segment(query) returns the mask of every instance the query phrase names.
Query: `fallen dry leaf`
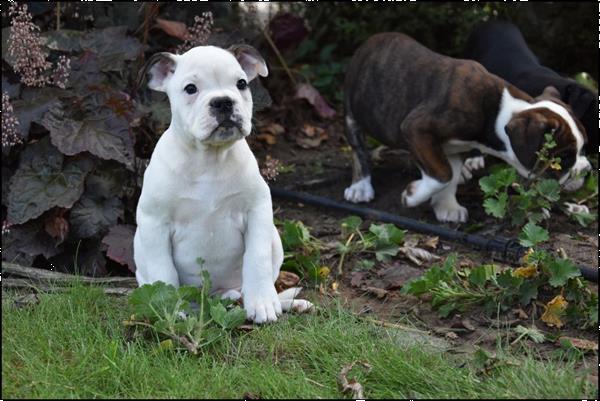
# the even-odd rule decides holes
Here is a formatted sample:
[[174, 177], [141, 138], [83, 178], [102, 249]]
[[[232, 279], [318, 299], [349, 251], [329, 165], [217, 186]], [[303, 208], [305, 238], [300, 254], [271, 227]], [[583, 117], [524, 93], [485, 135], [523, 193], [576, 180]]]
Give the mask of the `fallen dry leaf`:
[[276, 136], [283, 134], [285, 131], [284, 127], [280, 124], [276, 123], [270, 123], [270, 124], [263, 126], [262, 125], [259, 129], [261, 133], [267, 133]]
[[432, 250], [434, 250], [437, 248], [439, 241], [439, 237], [435, 236], [436, 237], [428, 237], [424, 242], [423, 246]]
[[53, 238], [57, 240], [56, 246], [57, 245], [61, 244], [67, 236], [69, 232], [69, 223], [63, 216], [65, 209], [61, 209], [61, 211], [53, 215], [46, 219], [44, 227], [46, 232]]
[[294, 287], [298, 284], [300, 280], [299, 276], [292, 272], [284, 271], [280, 271], [277, 279], [275, 283], [275, 286], [278, 293], [284, 290], [289, 288]]
[[465, 328], [470, 331], [475, 331], [476, 329], [470, 321], [470, 320], [466, 318], [461, 321], [461, 325]]
[[332, 118], [336, 115], [336, 111], [328, 105], [325, 100], [316, 88], [309, 84], [298, 84], [295, 96], [296, 98], [305, 99], [314, 107], [317, 113], [320, 117], [327, 118]]
[[529, 316], [528, 315], [523, 309], [519, 308], [518, 309], [514, 309], [513, 312], [519, 319], [528, 319]]
[[177, 38], [183, 41], [190, 37], [190, 34], [185, 23], [177, 21], [168, 20], [160, 18], [156, 18], [156, 26], [162, 30], [169, 35]]
[[440, 257], [424, 249], [415, 247], [403, 246], [398, 250], [402, 253], [410, 260], [414, 263], [420, 266], [425, 262], [429, 262], [436, 261], [441, 259]]
[[562, 336], [558, 338], [557, 342], [560, 344], [561, 340], [566, 340], [570, 342], [573, 346], [579, 349], [586, 350], [590, 350], [597, 351], [598, 349], [598, 344], [599, 343], [588, 340], [571, 337], [566, 336]]
[[326, 279], [330, 274], [330, 268], [327, 266], [321, 266], [318, 271], [318, 274], [321, 279]]
[[368, 287], [365, 288], [365, 292], [374, 295], [379, 299], [381, 299], [387, 296], [388, 292], [387, 290], [381, 288], [373, 287], [368, 286]]
[[351, 282], [351, 286], [354, 287], [359, 287], [362, 285], [363, 281], [367, 274], [366, 272], [356, 272], [352, 275]]
[[526, 278], [530, 278], [534, 277], [538, 275], [538, 270], [536, 265], [527, 265], [529, 266], [520, 267], [512, 271], [512, 276], [517, 277]]
[[308, 124], [304, 124], [301, 130], [301, 135], [296, 136], [296, 143], [303, 148], [307, 149], [312, 148], [318, 147], [323, 141], [328, 139], [328, 136], [324, 129], [319, 127]]
[[458, 338], [458, 336], [455, 332], [451, 331], [449, 331], [445, 333], [445, 337], [449, 339], [454, 340]]
[[345, 393], [351, 392], [351, 398], [356, 399], [364, 399], [364, 392], [363, 387], [360, 383], [353, 379], [348, 380], [347, 375], [351, 370], [357, 363], [361, 365], [365, 368], [367, 373], [371, 370], [371, 365], [366, 362], [360, 361], [355, 361], [350, 364], [343, 367], [338, 376], [338, 383], [342, 392]]
[[273, 145], [277, 143], [277, 139], [274, 135], [267, 133], [262, 133], [255, 136], [255, 138], [259, 141], [266, 143], [269, 145]]
[[564, 324], [561, 319], [561, 318], [565, 313], [568, 303], [562, 295], [557, 295], [545, 306], [545, 310], [542, 316], [541, 315], [541, 320], [549, 326], [553, 327], [554, 326], [558, 328], [562, 327]]

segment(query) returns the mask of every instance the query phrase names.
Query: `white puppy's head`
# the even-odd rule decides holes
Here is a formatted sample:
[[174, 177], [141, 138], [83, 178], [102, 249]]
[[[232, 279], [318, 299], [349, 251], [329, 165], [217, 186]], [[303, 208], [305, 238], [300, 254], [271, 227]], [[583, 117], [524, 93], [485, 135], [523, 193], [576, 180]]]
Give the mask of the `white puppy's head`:
[[142, 73], [149, 73], [148, 85], [151, 89], [167, 93], [170, 103], [172, 116], [171, 125], [177, 130], [207, 146], [221, 146], [230, 144], [250, 134], [253, 103], [248, 83], [258, 75], [267, 76], [268, 72], [265, 61], [254, 47], [246, 45], [234, 45], [227, 49], [210, 46], [201, 46], [193, 48], [181, 55], [175, 55], [167, 52], [155, 54], [148, 61]]

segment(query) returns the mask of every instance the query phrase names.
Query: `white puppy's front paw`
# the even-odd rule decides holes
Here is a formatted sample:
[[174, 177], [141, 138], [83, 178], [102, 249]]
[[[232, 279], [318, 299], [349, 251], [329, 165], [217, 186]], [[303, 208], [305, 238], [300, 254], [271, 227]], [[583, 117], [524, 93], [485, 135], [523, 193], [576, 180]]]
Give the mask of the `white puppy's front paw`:
[[454, 201], [455, 202], [438, 202], [433, 206], [436, 217], [438, 221], [443, 222], [454, 222], [463, 223], [467, 221], [468, 217], [468, 210], [464, 207]]
[[281, 302], [273, 284], [270, 287], [253, 289], [248, 291], [242, 290], [244, 303], [244, 309], [246, 310], [247, 318], [258, 324], [276, 321], [278, 316], [282, 314], [282, 309]]
[[371, 201], [374, 197], [374, 190], [372, 186], [370, 177], [366, 177], [354, 183], [349, 187], [345, 189], [344, 196], [345, 200], [355, 203], [362, 202], [367, 202]]

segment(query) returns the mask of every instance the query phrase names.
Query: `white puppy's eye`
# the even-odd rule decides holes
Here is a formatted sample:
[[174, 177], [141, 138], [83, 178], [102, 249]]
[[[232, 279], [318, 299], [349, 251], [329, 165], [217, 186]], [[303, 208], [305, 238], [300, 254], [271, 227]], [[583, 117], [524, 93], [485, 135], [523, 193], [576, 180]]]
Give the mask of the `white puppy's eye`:
[[197, 89], [195, 85], [193, 84], [189, 84], [185, 86], [184, 91], [188, 94], [193, 94], [197, 92]]
[[238, 80], [236, 85], [239, 90], [243, 90], [247, 88], [247, 84], [246, 80], [242, 79], [241, 79], [239, 80]]

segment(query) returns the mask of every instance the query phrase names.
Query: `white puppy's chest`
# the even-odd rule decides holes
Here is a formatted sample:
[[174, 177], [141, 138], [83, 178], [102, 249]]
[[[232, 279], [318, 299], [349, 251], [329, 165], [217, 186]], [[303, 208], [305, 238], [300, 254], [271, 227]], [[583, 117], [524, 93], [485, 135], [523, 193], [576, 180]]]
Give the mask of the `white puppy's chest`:
[[[243, 194], [239, 193], [219, 199], [213, 199], [209, 202], [191, 198], [181, 198], [173, 203], [171, 227], [171, 241], [173, 260], [182, 285], [201, 285], [200, 273], [201, 269], [206, 269], [210, 273], [213, 283], [213, 289], [225, 289], [236, 288], [241, 285], [241, 274], [235, 274], [241, 270], [244, 250], [244, 233], [246, 229], [246, 214], [244, 209]], [[202, 265], [197, 262], [199, 258], [203, 261]]]

